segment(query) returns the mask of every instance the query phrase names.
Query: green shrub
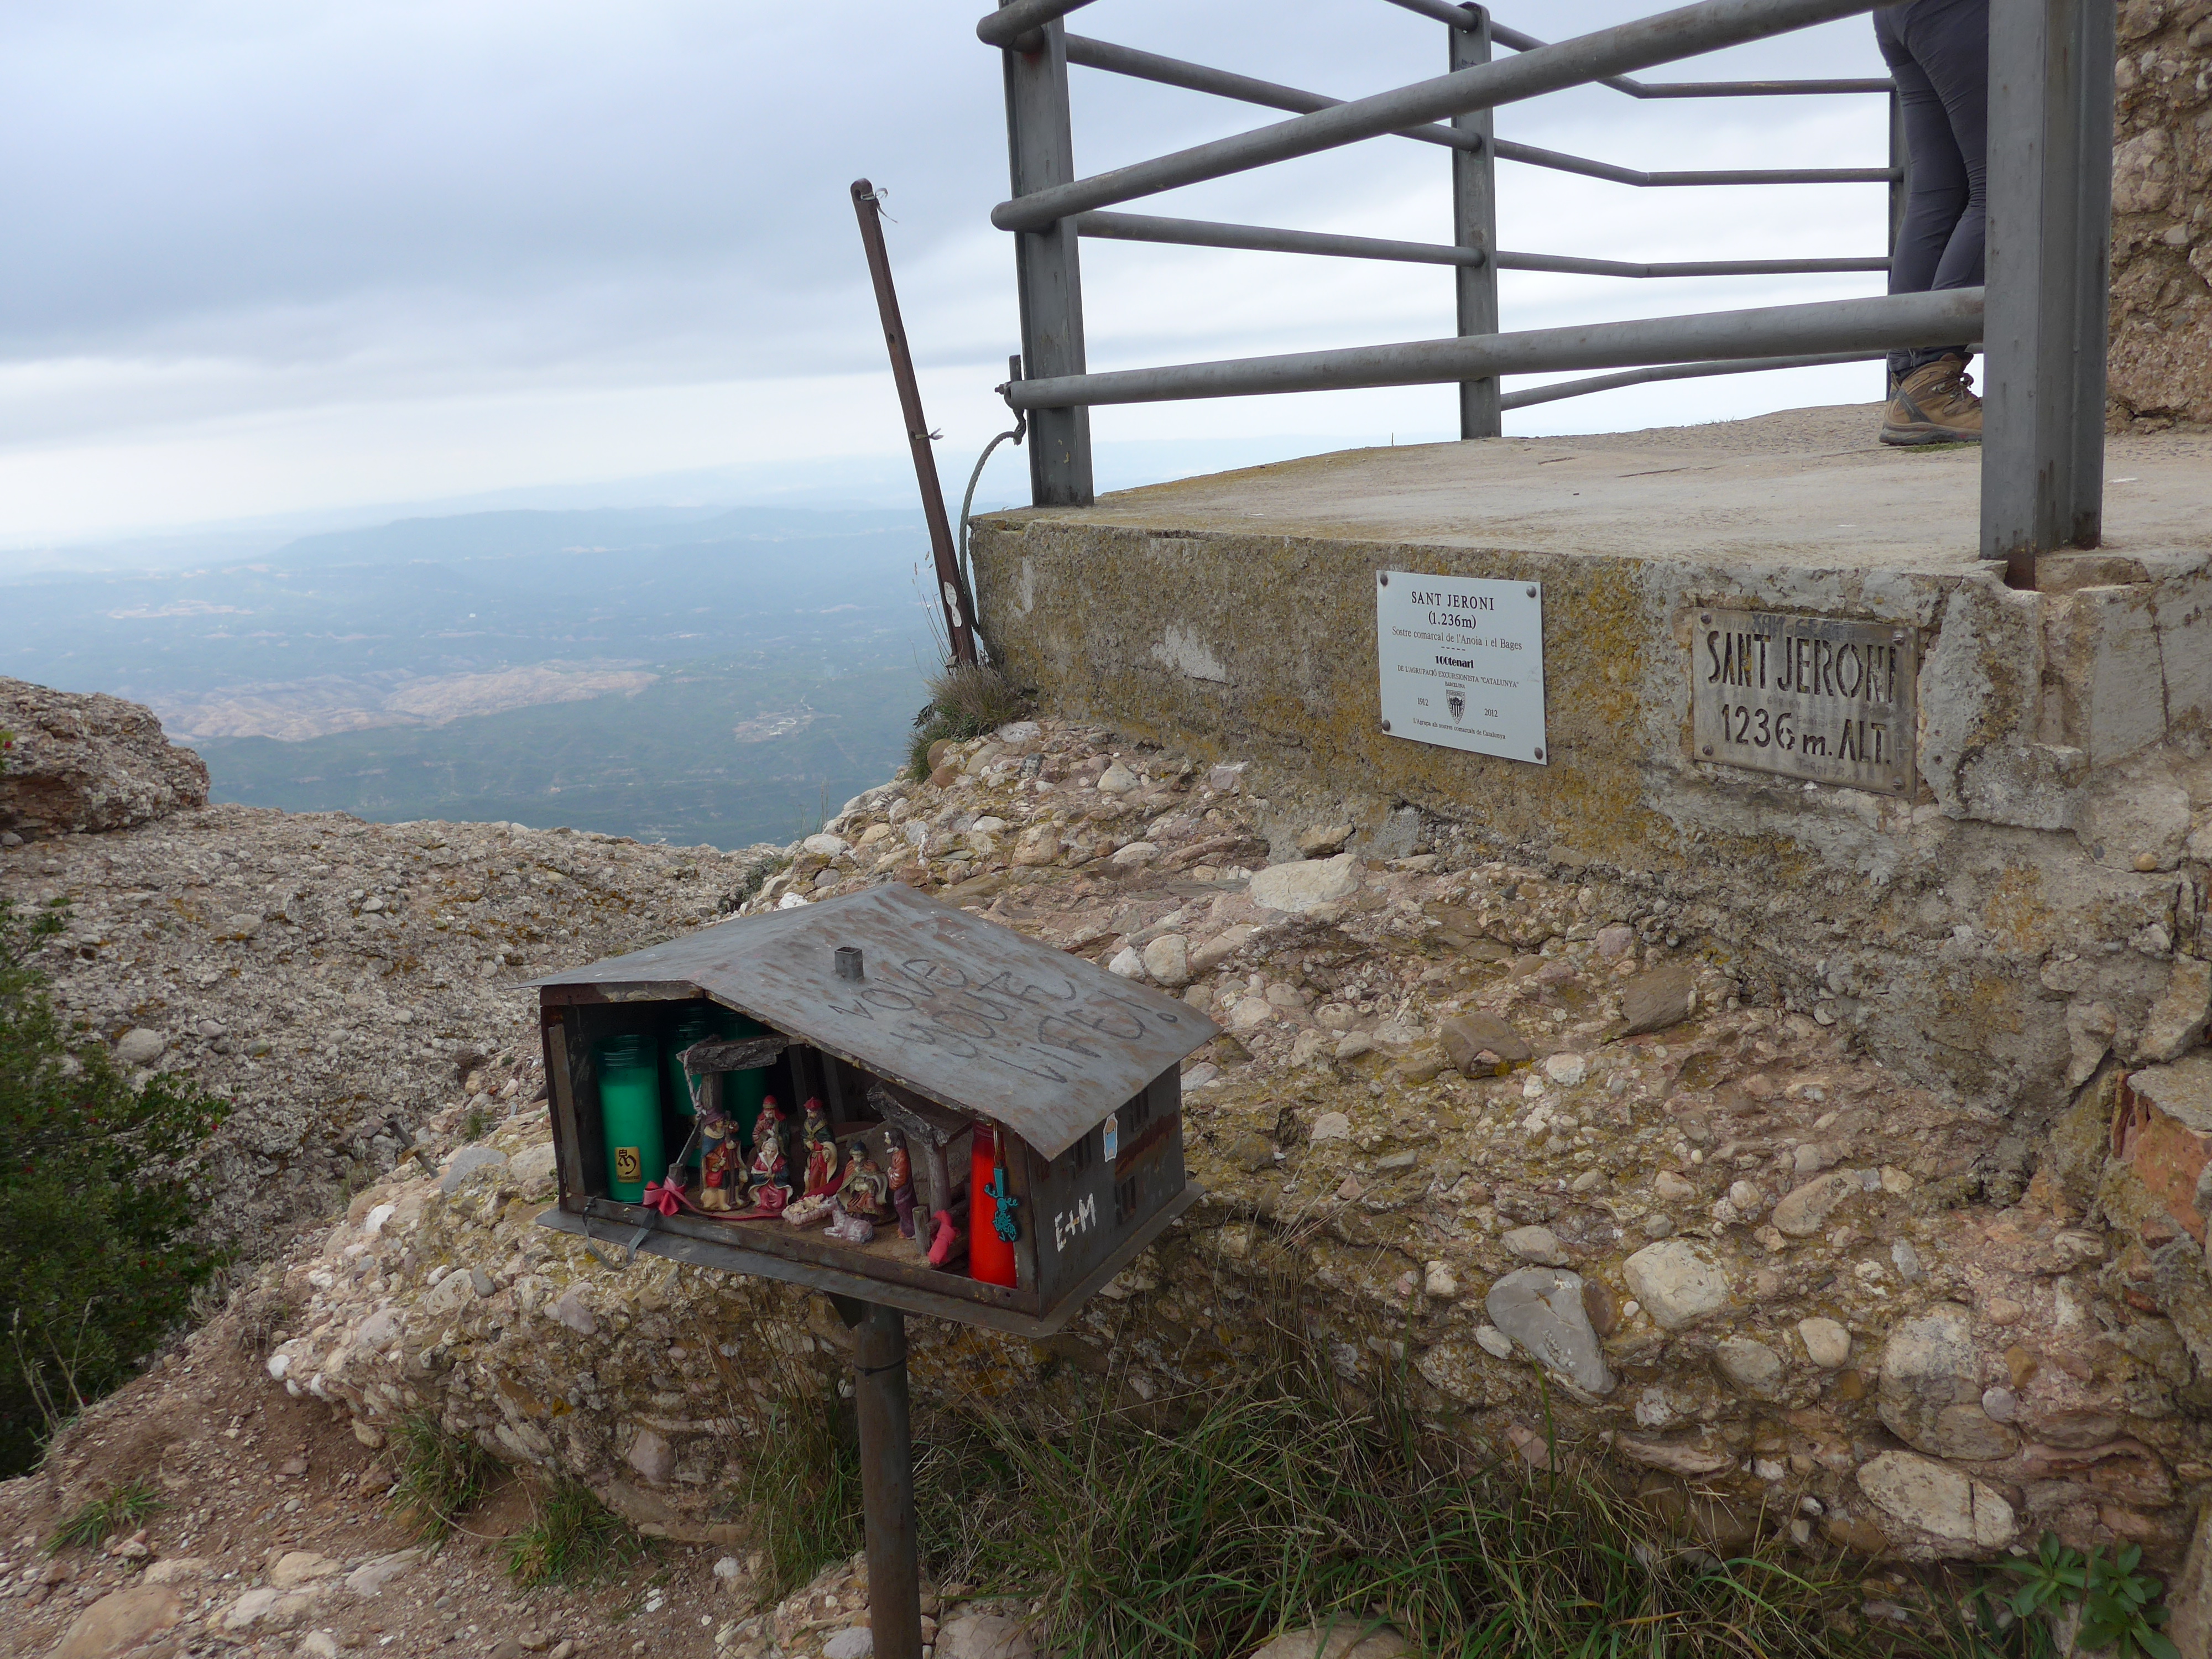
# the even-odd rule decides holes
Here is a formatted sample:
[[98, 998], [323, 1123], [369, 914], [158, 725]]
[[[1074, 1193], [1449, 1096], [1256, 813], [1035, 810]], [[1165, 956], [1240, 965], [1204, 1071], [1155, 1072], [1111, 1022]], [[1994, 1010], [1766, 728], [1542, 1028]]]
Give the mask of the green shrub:
[[191, 1188], [191, 1160], [229, 1108], [179, 1079], [159, 1075], [135, 1087], [98, 1043], [67, 1033], [33, 958], [41, 943], [64, 928], [67, 907], [57, 902], [26, 918], [13, 900], [0, 899], [0, 1330], [9, 1345], [0, 1370], [0, 1476], [29, 1469], [56, 1428], [86, 1405], [125, 1381], [187, 1312], [194, 1291], [220, 1264], [220, 1255], [191, 1238], [202, 1205]]
[[925, 678], [930, 699], [915, 716], [908, 762], [918, 777], [928, 775], [927, 750], [940, 738], [963, 742], [1027, 715], [1032, 699], [1012, 685], [996, 668], [987, 665], [950, 664]]
[[589, 1489], [572, 1480], [558, 1482], [538, 1502], [531, 1525], [508, 1540], [505, 1547], [506, 1565], [512, 1579], [522, 1588], [586, 1584], [609, 1579], [649, 1555], [652, 1546], [628, 1521], [603, 1504]]

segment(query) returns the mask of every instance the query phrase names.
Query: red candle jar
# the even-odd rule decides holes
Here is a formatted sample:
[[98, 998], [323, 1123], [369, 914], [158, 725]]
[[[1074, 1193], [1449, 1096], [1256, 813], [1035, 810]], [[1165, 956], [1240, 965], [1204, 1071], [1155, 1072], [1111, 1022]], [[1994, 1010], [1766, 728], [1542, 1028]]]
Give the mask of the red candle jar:
[[991, 1188], [1000, 1167], [997, 1130], [980, 1124], [974, 1128], [970, 1181], [970, 1211], [968, 1251], [970, 1276], [980, 1281], [1012, 1287], [1017, 1281], [1013, 1243], [1000, 1237], [994, 1226], [998, 1202]]

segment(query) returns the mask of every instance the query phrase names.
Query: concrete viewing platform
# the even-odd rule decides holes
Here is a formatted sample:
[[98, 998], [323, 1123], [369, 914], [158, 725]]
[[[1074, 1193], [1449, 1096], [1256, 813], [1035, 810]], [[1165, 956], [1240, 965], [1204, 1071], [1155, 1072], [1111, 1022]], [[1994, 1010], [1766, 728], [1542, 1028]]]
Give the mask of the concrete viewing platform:
[[[1739, 977], [1995, 1104], [2058, 1104], [2097, 1024], [2113, 1021], [2112, 1051], [2144, 1054], [2170, 961], [2200, 950], [2212, 819], [2212, 436], [2173, 433], [2109, 439], [2104, 548], [2044, 559], [2037, 592], [2013, 592], [1978, 554], [1978, 451], [1883, 447], [1876, 405], [1792, 411], [1739, 422], [1577, 437], [1492, 440], [1330, 454], [977, 520], [972, 540], [981, 629], [998, 659], [1057, 710], [1199, 752], [1255, 756], [1277, 818], [1277, 856], [1291, 856], [1300, 828], [1353, 817], [1377, 856], [1450, 837], [1559, 869], [1601, 868], [1656, 884], [1680, 899], [1684, 932], [1710, 935]], [[1437, 710], [1445, 676], [1473, 665], [1418, 629], [1386, 641], [1390, 573], [1525, 585], [1541, 647], [1534, 743], [1479, 753], [1455, 744], [1504, 679], [1462, 674], [1421, 738], [1382, 706], [1395, 651], [1419, 653]], [[1887, 702], [1864, 719], [1878, 644]]]
[[[1881, 404], [1792, 410], [1744, 421], [1621, 433], [1401, 447], [1342, 452], [1121, 492], [1079, 515], [1085, 523], [1231, 533], [1258, 527], [1286, 534], [1630, 557], [1968, 574], [1976, 570], [1980, 452], [1970, 445], [1896, 449], [1877, 441]], [[2212, 550], [2212, 434], [2115, 435], [2108, 440], [2105, 554], [2169, 560]]]

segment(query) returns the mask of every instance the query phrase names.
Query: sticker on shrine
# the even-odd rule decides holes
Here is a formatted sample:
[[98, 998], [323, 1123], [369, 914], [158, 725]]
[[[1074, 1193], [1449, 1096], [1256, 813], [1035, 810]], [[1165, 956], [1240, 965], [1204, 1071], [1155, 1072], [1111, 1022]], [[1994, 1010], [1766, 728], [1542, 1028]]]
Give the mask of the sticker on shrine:
[[1107, 1117], [1103, 1124], [1103, 1158], [1109, 1164], [1118, 1157], [1118, 1114]]
[[1381, 728], [1393, 737], [1538, 764], [1547, 764], [1540, 583], [1385, 571], [1376, 573], [1377, 641]]
[[1917, 630], [1893, 623], [1741, 611], [1698, 611], [1690, 653], [1692, 754], [1699, 761], [1892, 794], [1908, 794], [1916, 784]]

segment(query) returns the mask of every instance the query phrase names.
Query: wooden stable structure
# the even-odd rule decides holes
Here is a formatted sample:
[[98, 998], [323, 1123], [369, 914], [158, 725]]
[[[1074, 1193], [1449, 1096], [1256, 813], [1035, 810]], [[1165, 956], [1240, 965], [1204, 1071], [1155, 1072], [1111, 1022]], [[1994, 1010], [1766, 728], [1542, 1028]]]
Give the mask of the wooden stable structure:
[[[635, 1248], [689, 1263], [787, 1280], [836, 1294], [1036, 1338], [1050, 1334], [1197, 1197], [1184, 1178], [1180, 1062], [1218, 1029], [1190, 1005], [893, 883], [847, 897], [726, 921], [672, 941], [538, 981], [561, 1195], [545, 1225], [602, 1238], [645, 1229]], [[884, 1228], [869, 1245], [848, 1244], [773, 1217], [735, 1221], [685, 1211], [671, 1215], [613, 1198], [600, 1110], [598, 1060], [607, 1038], [642, 1037], [661, 1045], [702, 1005], [744, 1018], [775, 1040], [764, 1089], [790, 1112], [807, 1098], [821, 1100], [841, 1144], [898, 1127], [913, 1149], [920, 1209], [963, 1212], [968, 1144], [978, 1124], [997, 1130], [1017, 1218], [1012, 1285], [984, 1283], [951, 1263], [933, 1268], [915, 1243]], [[681, 1121], [672, 1121], [667, 1144], [680, 1145]]]

